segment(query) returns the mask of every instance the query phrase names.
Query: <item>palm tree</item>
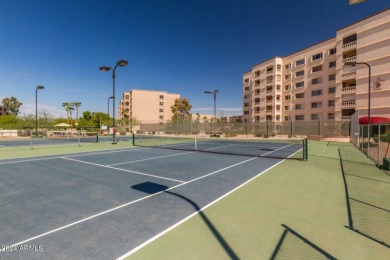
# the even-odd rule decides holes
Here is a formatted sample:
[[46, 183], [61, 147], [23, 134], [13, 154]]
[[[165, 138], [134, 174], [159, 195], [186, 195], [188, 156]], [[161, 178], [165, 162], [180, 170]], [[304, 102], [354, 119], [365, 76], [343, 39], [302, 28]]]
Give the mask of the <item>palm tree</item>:
[[81, 105], [83, 103], [79, 102], [74, 102], [72, 103], [73, 105], [76, 109], [76, 125], [78, 125], [78, 109]]
[[69, 109], [71, 104], [69, 102], [65, 102], [62, 104], [63, 108], [64, 106], [67, 114], [67, 122], [69, 125], [69, 112], [70, 110]]

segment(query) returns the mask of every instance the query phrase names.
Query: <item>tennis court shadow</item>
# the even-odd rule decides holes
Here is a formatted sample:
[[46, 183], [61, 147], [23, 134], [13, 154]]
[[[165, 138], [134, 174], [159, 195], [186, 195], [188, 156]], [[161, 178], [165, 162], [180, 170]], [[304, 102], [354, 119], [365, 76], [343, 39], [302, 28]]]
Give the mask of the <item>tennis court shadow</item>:
[[188, 198], [179, 194], [169, 191], [167, 186], [151, 182], [146, 182], [131, 186], [130, 188], [150, 194], [160, 193], [166, 193], [177, 197], [182, 199], [192, 205], [196, 211], [197, 211], [204, 222], [224, 249], [231, 259], [238, 260], [239, 258], [232, 249], [219, 232], [208, 218], [197, 204]]
[[[346, 161], [343, 158], [341, 151], [339, 147], [339, 157], [344, 185], [348, 218], [348, 224], [347, 228], [376, 242], [386, 247], [390, 248], [390, 235], [386, 228], [389, 226], [390, 215], [390, 211], [377, 205], [373, 205], [369, 203], [353, 198], [349, 195], [349, 191], [356, 192], [363, 192], [372, 189], [372, 186], [368, 187], [362, 183], [359, 185], [348, 186], [347, 176], [353, 176], [354, 178], [358, 177], [366, 179], [370, 181], [375, 181], [369, 178], [346, 173], [345, 166]], [[357, 174], [362, 173], [362, 169], [354, 167], [354, 172]], [[388, 184], [388, 182], [374, 180], [378, 183], [383, 183]], [[370, 166], [375, 168], [375, 165]]]
[[279, 241], [270, 259], [272, 260], [283, 259], [295, 259], [299, 258], [310, 259], [320, 259], [324, 258], [331, 259], [337, 259], [301, 235], [286, 225], [282, 224], [281, 226], [285, 228]]

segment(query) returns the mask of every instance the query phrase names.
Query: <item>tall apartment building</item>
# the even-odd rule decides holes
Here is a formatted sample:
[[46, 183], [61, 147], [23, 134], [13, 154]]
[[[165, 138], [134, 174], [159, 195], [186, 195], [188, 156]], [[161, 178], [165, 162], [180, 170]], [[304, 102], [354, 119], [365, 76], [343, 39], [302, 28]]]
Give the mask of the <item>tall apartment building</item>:
[[[371, 98], [370, 107], [371, 115], [386, 117], [390, 117], [390, 8], [377, 14], [338, 30], [335, 37], [324, 41], [284, 57], [275, 57], [253, 66], [251, 70], [243, 74], [243, 117], [246, 122], [262, 122], [266, 121], [281, 122], [288, 121], [337, 120], [348, 119], [355, 111], [359, 111], [360, 117], [368, 114], [368, 101], [369, 91]], [[371, 68], [371, 85], [368, 84], [369, 74], [368, 66], [361, 64], [356, 64], [356, 66], [346, 65], [345, 62], [368, 63]]]
[[167, 120], [170, 120], [172, 116], [171, 107], [174, 103], [175, 99], [180, 98], [179, 94], [168, 93], [164, 91], [140, 90], [134, 89], [129, 92], [124, 92], [120, 101], [118, 109], [118, 119], [129, 118], [135, 119], [139, 122], [152, 122], [154, 123], [163, 122]]

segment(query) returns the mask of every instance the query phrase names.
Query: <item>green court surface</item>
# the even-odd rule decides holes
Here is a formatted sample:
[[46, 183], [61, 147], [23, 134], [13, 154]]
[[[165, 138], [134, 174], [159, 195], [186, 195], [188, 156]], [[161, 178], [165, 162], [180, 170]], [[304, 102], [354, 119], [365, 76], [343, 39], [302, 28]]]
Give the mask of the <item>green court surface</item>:
[[[128, 259], [275, 259], [316, 259], [320, 258], [353, 259], [390, 259], [390, 248], [370, 238], [387, 242], [390, 224], [390, 178], [363, 155], [349, 144], [341, 143], [313, 142], [309, 143], [309, 161], [286, 160], [217, 202], [205, 208], [201, 214], [197, 214], [150, 241], [129, 256]], [[349, 228], [349, 218], [347, 201], [351, 203], [350, 210], [353, 223], [364, 227], [363, 234]], [[381, 211], [372, 214], [372, 210], [363, 210], [357, 207], [356, 203], [374, 208]], [[343, 169], [349, 192], [347, 200], [343, 174]]]

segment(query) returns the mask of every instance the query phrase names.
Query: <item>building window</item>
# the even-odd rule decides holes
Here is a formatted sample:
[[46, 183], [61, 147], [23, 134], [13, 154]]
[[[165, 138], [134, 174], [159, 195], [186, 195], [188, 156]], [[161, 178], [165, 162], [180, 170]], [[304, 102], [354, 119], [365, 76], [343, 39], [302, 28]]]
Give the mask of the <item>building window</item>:
[[164, 111], [164, 109], [159, 109], [160, 113], [163, 113]]
[[313, 61], [317, 60], [322, 59], [323, 55], [322, 53], [317, 53], [319, 54], [312, 55], [312, 61]]
[[336, 48], [331, 48], [333, 49], [329, 49], [329, 55], [333, 55], [336, 54], [337, 50]]
[[322, 65], [318, 65], [320, 66], [316, 66], [312, 68], [312, 73], [313, 73], [317, 72], [322, 71]]
[[287, 64], [286, 63], [285, 68], [286, 70], [291, 69], [291, 63]]
[[244, 95], [244, 99], [248, 99], [250, 96], [251, 95], [248, 94]]
[[287, 95], [283, 98], [286, 98], [283, 100], [287, 101], [291, 100], [291, 96], [289, 95]]
[[285, 80], [287, 80], [291, 79], [291, 75], [290, 74], [286, 74], [285, 76]]
[[164, 99], [164, 95], [160, 95], [159, 97], [160, 99]]
[[333, 62], [329, 62], [329, 68], [337, 67], [336, 66], [336, 61], [331, 61]]
[[244, 111], [244, 115], [249, 115], [249, 111]]
[[322, 95], [322, 90], [316, 90], [312, 91], [312, 96], [318, 96]]
[[295, 110], [300, 110], [304, 109], [304, 108], [303, 104], [296, 104], [295, 106]]
[[270, 73], [273, 72], [273, 66], [268, 67], [266, 69], [266, 73]]
[[315, 102], [311, 103], [311, 108], [321, 108], [322, 103], [320, 102]]
[[273, 81], [273, 76], [267, 76], [266, 78], [266, 82], [269, 83]]
[[328, 113], [328, 119], [335, 119], [335, 113]]
[[304, 82], [302, 81], [303, 82], [299, 82], [295, 83], [295, 88], [299, 88], [304, 87]]
[[337, 80], [336, 79], [336, 74], [333, 74], [329, 75], [329, 76], [328, 80], [331, 81]]
[[164, 115], [160, 115], [159, 118], [163, 120], [164, 119]]
[[250, 87], [248, 86], [244, 88], [244, 91], [249, 91], [250, 89]]
[[295, 66], [299, 66], [305, 64], [305, 59], [300, 59], [302, 60], [299, 60], [295, 62]]
[[290, 106], [284, 106], [284, 110], [286, 111], [290, 111]]
[[320, 118], [318, 114], [311, 114], [311, 120], [319, 120], [319, 118]]
[[260, 86], [260, 80], [256, 80], [255, 83], [255, 87]]
[[244, 82], [245, 83], [249, 83], [249, 79], [245, 79]]
[[159, 102], [160, 106], [164, 106], [164, 102], [160, 102], [160, 104]]
[[277, 71], [280, 72], [281, 72], [281, 65], [279, 64], [277, 64]]
[[297, 93], [299, 94], [295, 94], [295, 98], [297, 99], [304, 98], [304, 93]]
[[336, 91], [336, 87], [330, 87], [328, 90], [328, 92], [329, 94], [337, 92]]
[[304, 115], [296, 115], [295, 118], [296, 121], [299, 121], [304, 120]]
[[284, 121], [290, 121], [290, 116], [284, 116]]
[[313, 85], [316, 84], [322, 83], [322, 78], [315, 78], [311, 80], [311, 82]]
[[330, 107], [334, 107], [335, 105], [335, 100], [329, 100], [328, 103], [329, 108]]
[[291, 89], [291, 85], [285, 85], [284, 88], [285, 92], [286, 91]]
[[303, 70], [296, 72], [295, 77], [298, 77], [303, 76], [305, 71]]
[[259, 77], [260, 75], [260, 71], [255, 71], [255, 77]]

